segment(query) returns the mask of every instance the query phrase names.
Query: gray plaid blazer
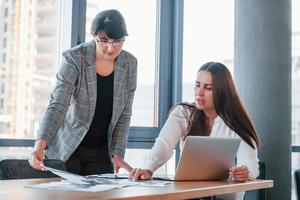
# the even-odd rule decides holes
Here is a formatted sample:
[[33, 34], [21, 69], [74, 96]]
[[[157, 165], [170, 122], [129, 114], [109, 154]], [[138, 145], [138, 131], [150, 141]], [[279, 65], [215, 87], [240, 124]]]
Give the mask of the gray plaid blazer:
[[[44, 139], [47, 143], [46, 154], [48, 158], [57, 159], [66, 161], [75, 150], [83, 139], [89, 128], [95, 112], [97, 92], [97, 85], [95, 59], [96, 44], [94, 40], [93, 41], [79, 45], [64, 52], [60, 69], [56, 76], [57, 82], [55, 87], [51, 94], [50, 102], [42, 120], [38, 134], [37, 139]], [[137, 74], [137, 61], [135, 57], [126, 51], [122, 50], [115, 62], [114, 77], [113, 100], [113, 109], [111, 121], [108, 130], [108, 143], [110, 156], [117, 154], [124, 157], [128, 136], [128, 132], [132, 111], [132, 106], [134, 94], [136, 88]]]

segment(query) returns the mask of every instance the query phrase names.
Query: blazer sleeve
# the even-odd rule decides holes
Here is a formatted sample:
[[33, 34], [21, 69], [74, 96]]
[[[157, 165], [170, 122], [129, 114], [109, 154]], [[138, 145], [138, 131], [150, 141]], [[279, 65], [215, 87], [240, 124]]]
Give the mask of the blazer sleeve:
[[159, 136], [156, 139], [155, 143], [150, 152], [145, 155], [143, 166], [144, 169], [148, 169], [153, 172], [169, 160], [172, 156], [175, 148], [179, 141], [185, 136], [188, 124], [188, 120], [184, 110], [183, 106], [179, 105], [174, 108], [160, 132]]
[[112, 141], [112, 149], [111, 154], [113, 155], [117, 154], [124, 158], [126, 148], [127, 144], [128, 134], [129, 128], [132, 112], [132, 107], [134, 96], [135, 91], [137, 86], [137, 59], [134, 57], [128, 61], [126, 68], [127, 66], [131, 69], [129, 73], [128, 80], [129, 81], [128, 86], [128, 96], [127, 101], [123, 110], [118, 120], [114, 129]]
[[70, 102], [71, 97], [75, 88], [75, 85], [79, 75], [79, 72], [71, 56], [68, 52], [63, 53], [61, 67], [59, 71], [56, 76], [56, 85], [53, 91], [52, 91], [49, 104], [41, 122], [41, 123], [37, 139], [44, 139], [46, 142], [48, 144], [56, 134], [62, 123], [64, 119], [68, 109]]

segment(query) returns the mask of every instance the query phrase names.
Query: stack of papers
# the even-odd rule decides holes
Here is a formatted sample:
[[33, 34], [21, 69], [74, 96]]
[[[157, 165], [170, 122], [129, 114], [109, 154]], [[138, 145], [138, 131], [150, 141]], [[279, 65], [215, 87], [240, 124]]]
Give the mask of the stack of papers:
[[74, 191], [96, 192], [109, 190], [117, 188], [127, 187], [131, 186], [146, 187], [161, 187], [166, 185], [170, 182], [166, 181], [152, 180], [140, 181], [134, 181], [130, 180], [125, 176], [116, 176], [113, 174], [103, 174], [86, 176], [82, 176], [53, 168], [47, 167], [48, 170], [57, 175], [66, 180], [64, 180], [57, 182], [44, 183], [35, 185], [25, 186], [30, 188], [47, 189], [73, 190]]
[[54, 182], [44, 183], [35, 185], [25, 186], [29, 188], [43, 189], [47, 189], [64, 190], [68, 190], [86, 192], [97, 192], [109, 190], [117, 188], [125, 187], [121, 185], [106, 184], [96, 185], [86, 185], [74, 184], [69, 182], [65, 180], [63, 180], [59, 182]]

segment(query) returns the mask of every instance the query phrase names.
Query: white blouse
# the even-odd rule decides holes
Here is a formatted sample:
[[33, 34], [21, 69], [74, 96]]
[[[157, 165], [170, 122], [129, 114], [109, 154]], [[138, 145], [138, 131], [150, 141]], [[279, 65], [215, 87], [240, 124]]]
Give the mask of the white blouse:
[[[177, 105], [171, 113], [163, 127], [159, 135], [156, 139], [155, 143], [151, 150], [145, 157], [143, 168], [151, 170], [153, 172], [165, 163], [172, 157], [174, 148], [180, 140], [180, 150], [184, 143], [184, 139], [188, 132], [188, 122], [191, 115], [191, 111], [189, 109], [185, 109], [182, 105]], [[255, 178], [259, 175], [259, 168], [258, 163], [257, 150], [248, 145], [245, 141], [241, 140], [241, 143], [238, 150], [237, 155], [237, 166], [246, 165], [248, 168], [250, 175], [250, 177]], [[218, 116], [214, 121], [210, 136], [211, 137], [219, 137], [240, 138], [238, 134], [231, 130], [224, 122], [221, 117]], [[232, 196], [228, 198], [224, 195], [223, 199], [243, 199], [243, 193], [236, 193], [229, 196]]]

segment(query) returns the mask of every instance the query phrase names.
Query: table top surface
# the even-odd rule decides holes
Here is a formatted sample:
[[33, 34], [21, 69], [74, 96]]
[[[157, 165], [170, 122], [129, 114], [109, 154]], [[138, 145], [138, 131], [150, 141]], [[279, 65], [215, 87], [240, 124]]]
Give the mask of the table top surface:
[[80, 200], [85, 199], [89, 200], [112, 199], [146, 199], [150, 200], [175, 199], [182, 199], [212, 196], [223, 194], [273, 187], [273, 180], [255, 180], [242, 183], [241, 182], [227, 181], [189, 181], [173, 182], [163, 187], [136, 187], [136, 186], [120, 188], [121, 189], [114, 189], [102, 192], [84, 192], [61, 190], [35, 189], [23, 187], [31, 185], [62, 180], [58, 178], [49, 178], [47, 179], [32, 179], [10, 180], [0, 180], [0, 199], [16, 199], [21, 200], [25, 199], [36, 200], [51, 200], [56, 199], [69, 200]]

